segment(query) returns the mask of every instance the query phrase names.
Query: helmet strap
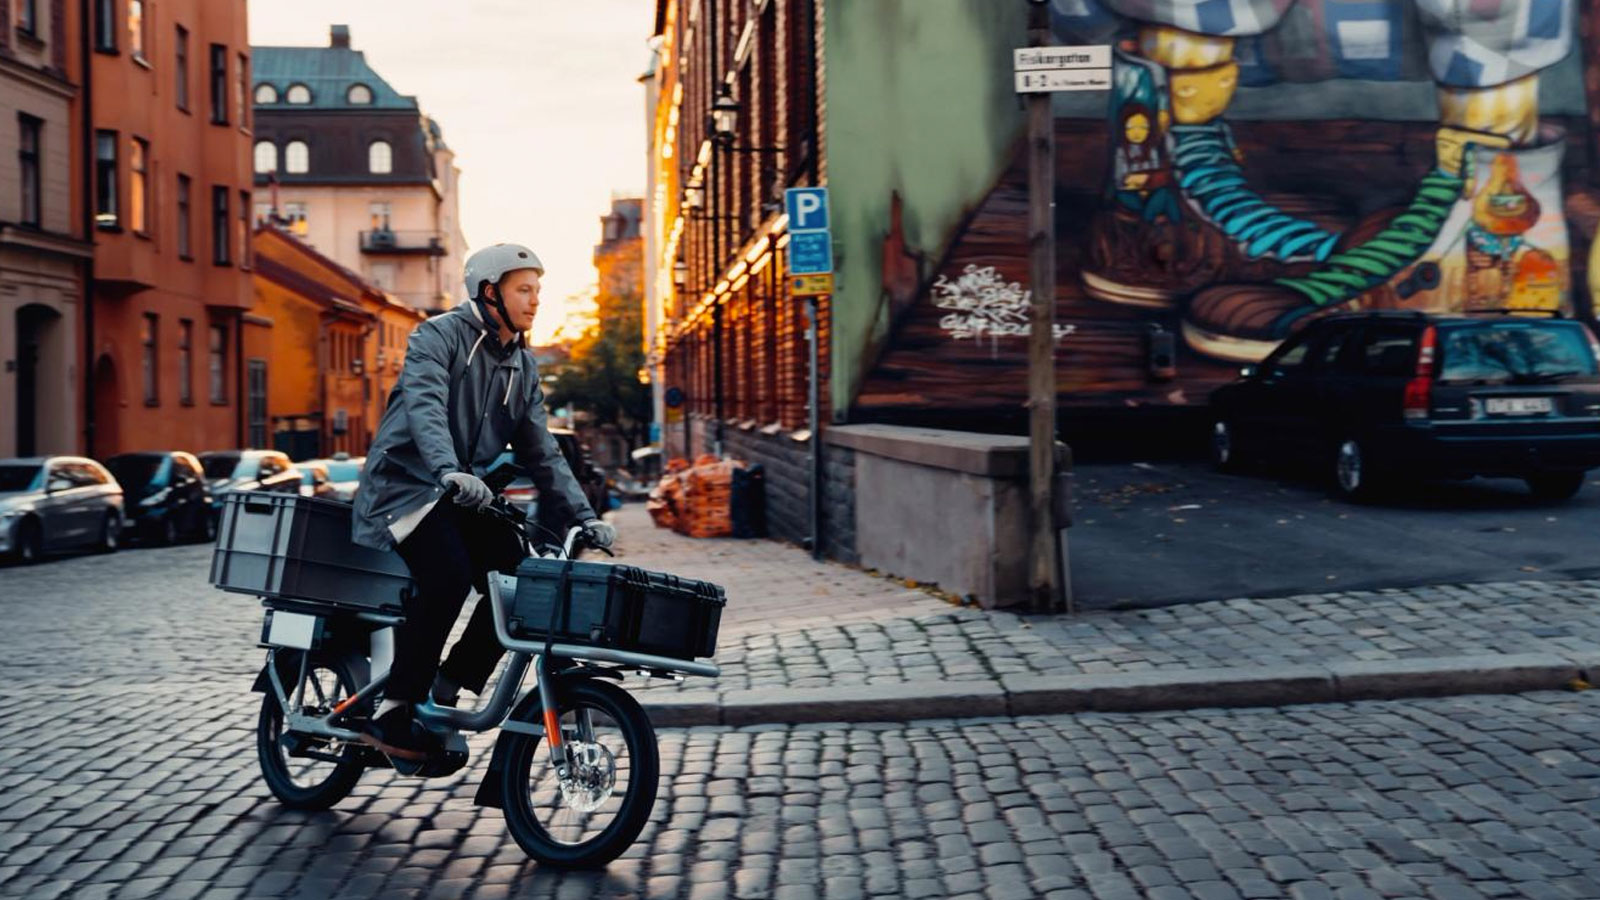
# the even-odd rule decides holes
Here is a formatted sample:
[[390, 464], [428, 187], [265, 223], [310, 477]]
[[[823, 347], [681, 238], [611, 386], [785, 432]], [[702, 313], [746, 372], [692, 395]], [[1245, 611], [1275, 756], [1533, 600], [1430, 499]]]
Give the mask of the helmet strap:
[[[500, 286], [495, 284], [495, 293], [492, 300], [488, 298], [487, 287], [481, 289], [477, 300], [484, 315], [486, 324], [492, 324], [498, 329], [502, 324], [506, 331], [515, 334], [517, 330], [512, 323], [500, 292]], [[494, 316], [489, 316], [492, 309]]]

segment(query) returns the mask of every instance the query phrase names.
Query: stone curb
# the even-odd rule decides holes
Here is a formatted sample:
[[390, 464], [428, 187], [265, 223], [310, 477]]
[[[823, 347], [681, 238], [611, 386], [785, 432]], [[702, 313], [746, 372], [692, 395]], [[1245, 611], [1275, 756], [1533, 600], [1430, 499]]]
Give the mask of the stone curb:
[[1051, 676], [1007, 675], [996, 681], [924, 681], [818, 688], [764, 688], [637, 695], [657, 727], [855, 722], [899, 722], [919, 720], [1032, 716], [1084, 712], [1126, 712], [1233, 707], [1255, 707], [1565, 689], [1576, 678], [1600, 679], [1600, 658], [1569, 659], [1549, 652], [1520, 654], [1452, 656], [1394, 660], [1332, 662], [1326, 665], [1273, 666]]

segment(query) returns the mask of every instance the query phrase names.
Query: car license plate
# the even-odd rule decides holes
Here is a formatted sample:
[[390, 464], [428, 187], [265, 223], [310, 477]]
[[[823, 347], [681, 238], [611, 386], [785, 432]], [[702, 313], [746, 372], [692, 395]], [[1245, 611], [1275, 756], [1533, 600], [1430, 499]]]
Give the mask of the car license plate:
[[1553, 407], [1551, 397], [1497, 397], [1486, 399], [1485, 410], [1490, 415], [1518, 416], [1537, 415], [1547, 415], [1552, 412]]

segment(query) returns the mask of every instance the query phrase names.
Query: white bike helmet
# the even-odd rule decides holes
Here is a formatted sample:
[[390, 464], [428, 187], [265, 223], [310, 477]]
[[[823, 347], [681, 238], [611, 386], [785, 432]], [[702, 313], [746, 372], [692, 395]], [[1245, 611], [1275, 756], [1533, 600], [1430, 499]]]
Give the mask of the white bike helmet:
[[485, 297], [483, 289], [486, 284], [498, 285], [509, 272], [525, 269], [532, 269], [542, 276], [545, 270], [537, 255], [523, 245], [500, 243], [482, 249], [472, 254], [466, 262], [464, 269], [464, 282], [469, 298], [478, 303], [488, 322], [491, 308], [507, 328], [511, 328], [510, 318], [504, 307], [503, 299], [497, 296], [492, 302]]

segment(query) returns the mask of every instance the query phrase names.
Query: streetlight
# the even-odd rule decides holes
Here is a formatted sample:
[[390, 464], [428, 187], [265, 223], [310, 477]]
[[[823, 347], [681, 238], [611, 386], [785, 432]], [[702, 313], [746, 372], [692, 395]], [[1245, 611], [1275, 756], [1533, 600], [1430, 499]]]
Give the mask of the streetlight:
[[723, 85], [712, 105], [711, 112], [713, 137], [719, 142], [725, 145], [730, 145], [735, 137], [739, 104], [733, 97], [727, 85]]
[[675, 262], [672, 271], [674, 284], [681, 289], [685, 284], [687, 280], [688, 268], [686, 261], [680, 259]]

